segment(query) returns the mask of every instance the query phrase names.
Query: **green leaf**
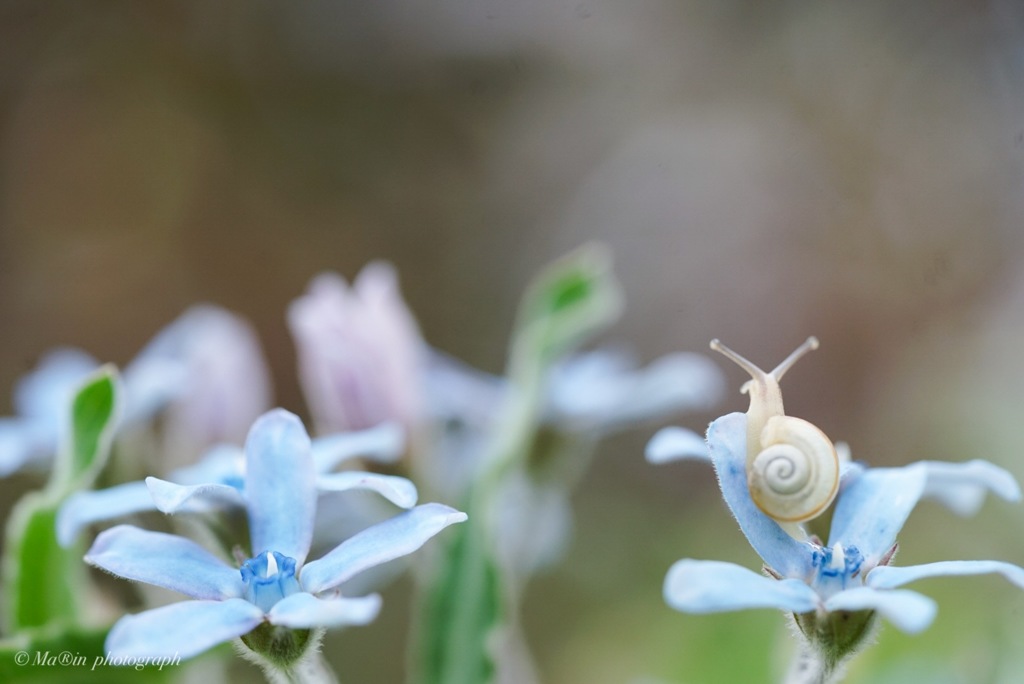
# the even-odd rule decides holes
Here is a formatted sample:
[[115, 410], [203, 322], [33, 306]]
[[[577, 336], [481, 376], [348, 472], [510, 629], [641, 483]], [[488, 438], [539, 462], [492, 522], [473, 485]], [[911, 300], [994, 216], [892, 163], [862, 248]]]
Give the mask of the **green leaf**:
[[76, 393], [72, 402], [70, 421], [71, 428], [69, 438], [62, 443], [48, 487], [55, 497], [63, 497], [75, 490], [89, 488], [105, 464], [109, 454], [119, 415], [119, 377], [115, 368], [107, 364], [88, 377]]
[[7, 622], [8, 629], [14, 632], [58, 622], [75, 622], [79, 614], [81, 593], [87, 585], [87, 574], [80, 547], [65, 550], [57, 543], [55, 529], [57, 505], [43, 493], [33, 492], [22, 498], [13, 509], [7, 528], [7, 545], [4, 557], [4, 587], [6, 596]]
[[536, 277], [524, 294], [516, 327], [513, 352], [513, 363], [542, 366], [549, 364], [616, 320], [621, 312], [623, 301], [620, 287], [612, 272], [610, 255], [607, 249], [599, 245], [589, 243], [551, 264]]
[[495, 663], [488, 647], [488, 639], [494, 629], [502, 625], [503, 611], [498, 567], [488, 552], [482, 528], [473, 522], [476, 518], [471, 514], [467, 522], [452, 529], [438, 567], [433, 568], [435, 580], [422, 598], [418, 613], [419, 621], [415, 657], [416, 684], [481, 684], [491, 681], [494, 675]]
[[172, 662], [162, 665], [159, 661], [138, 667], [110, 665], [106, 660], [104, 646], [107, 630], [62, 628], [37, 631], [0, 643], [0, 681], [11, 684], [130, 684], [167, 681], [177, 673], [178, 666]]
[[7, 524], [3, 571], [6, 626], [11, 633], [53, 624], [78, 623], [83, 594], [89, 590], [87, 571], [82, 559], [83, 549], [78, 545], [66, 550], [57, 543], [55, 522], [60, 504], [72, 491], [90, 486], [107, 459], [116, 423], [118, 400], [117, 371], [108, 365], [87, 378], [73, 398], [70, 409], [70, 435], [65, 439], [47, 487], [42, 492], [31, 492], [16, 503]]

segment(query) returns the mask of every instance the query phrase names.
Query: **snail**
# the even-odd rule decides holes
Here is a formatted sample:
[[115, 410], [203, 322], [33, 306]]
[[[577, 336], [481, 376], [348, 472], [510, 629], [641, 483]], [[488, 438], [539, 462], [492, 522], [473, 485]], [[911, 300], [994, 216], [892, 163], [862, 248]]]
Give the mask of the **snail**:
[[837, 494], [839, 479], [839, 461], [835, 447], [821, 430], [806, 420], [785, 415], [779, 382], [786, 371], [807, 352], [818, 347], [818, 339], [810, 337], [771, 372], [767, 373], [714, 338], [709, 346], [724, 355], [749, 373], [752, 379], [741, 387], [741, 392], [750, 392], [750, 406], [747, 413], [747, 450], [746, 465], [748, 485], [751, 497], [760, 510], [780, 523], [799, 523], [813, 519], [826, 510]]

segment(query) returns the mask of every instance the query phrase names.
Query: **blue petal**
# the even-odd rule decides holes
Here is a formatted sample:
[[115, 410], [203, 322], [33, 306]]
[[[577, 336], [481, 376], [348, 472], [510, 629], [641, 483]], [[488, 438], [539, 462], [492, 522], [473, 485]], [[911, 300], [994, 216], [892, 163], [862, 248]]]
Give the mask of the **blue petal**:
[[710, 408], [724, 394], [724, 381], [721, 371], [707, 357], [688, 353], [669, 354], [658, 359], [645, 368], [639, 369], [629, 355], [614, 350], [602, 349], [572, 356], [553, 368], [548, 390], [550, 419], [556, 422], [565, 421], [572, 427], [595, 429], [605, 432], [640, 421], [654, 419], [682, 411]]
[[802, 581], [795, 579], [776, 580], [731, 563], [685, 559], [675, 562], [666, 576], [663, 592], [666, 603], [676, 610], [693, 613], [714, 613], [759, 608], [776, 608], [792, 612], [807, 612], [815, 610], [818, 605], [818, 597], [815, 591]]
[[[243, 319], [219, 307], [203, 304], [191, 307], [154, 337], [124, 371], [130, 415], [126, 419], [144, 419], [170, 403], [171, 411], [164, 426], [172, 438], [183, 440], [193, 449], [218, 440], [239, 441], [254, 420], [269, 404], [269, 375], [255, 333]], [[198, 436], [203, 444], [193, 442]]]
[[73, 542], [83, 528], [90, 524], [142, 511], [154, 510], [154, 503], [145, 482], [131, 482], [105, 489], [93, 491], [80, 491], [73, 494], [61, 505], [56, 521], [57, 539], [61, 545], [67, 547]]
[[1014, 477], [1007, 471], [987, 461], [981, 460], [974, 460], [964, 463], [954, 463], [931, 461], [923, 461], [917, 464], [927, 469], [927, 479], [923, 497], [934, 498], [958, 515], [967, 516], [975, 514], [980, 508], [989, 490], [1007, 501], [1017, 501], [1021, 499], [1021, 490]]
[[259, 625], [264, 617], [263, 612], [256, 606], [242, 599], [235, 598], [222, 601], [186, 601], [123, 617], [113, 626], [106, 640], [105, 648], [111, 659], [146, 658], [189, 658], [225, 641], [244, 635]]
[[862, 586], [840, 592], [826, 600], [824, 608], [830, 611], [844, 610], [848, 611], [875, 610], [902, 631], [913, 634], [922, 631], [931, 624], [937, 611], [937, 604], [931, 599], [915, 592], [906, 590], [880, 591], [874, 588]]
[[856, 547], [862, 554], [868, 566], [875, 565], [892, 546], [898, 533], [923, 494], [927, 477], [927, 470], [918, 463], [900, 468], [874, 468], [866, 470], [846, 483], [840, 493], [835, 506], [829, 539], [830, 546], [840, 543], [845, 547]]
[[35, 420], [3, 417], [0, 421], [0, 477], [5, 477], [37, 461], [42, 461], [44, 457], [51, 456], [56, 452], [58, 439], [56, 430], [52, 430], [45, 424]]
[[308, 554], [311, 542], [316, 508], [315, 474], [310, 448], [310, 440], [300, 420], [292, 414], [282, 409], [274, 409], [258, 419], [251, 429], [246, 444], [247, 465], [245, 486], [254, 558], [265, 551], [276, 551], [295, 560], [301, 565]]
[[127, 525], [121, 525], [100, 533], [83, 560], [120, 577], [163, 587], [199, 599], [223, 599], [242, 596], [244, 587], [240, 573], [192, 541], [175, 535], [148, 531]]
[[81, 350], [70, 348], [60, 348], [48, 352], [33, 371], [19, 380], [15, 388], [14, 397], [15, 409], [20, 416], [40, 420], [49, 424], [53, 431], [54, 445], [65, 410], [69, 407], [73, 393], [79, 384], [101, 364]]
[[381, 463], [394, 463], [400, 458], [405, 448], [405, 436], [401, 426], [393, 422], [386, 422], [375, 427], [360, 431], [339, 433], [316, 438], [312, 440], [312, 452], [317, 472], [324, 473], [331, 471], [344, 461], [359, 457], [365, 458]]
[[381, 597], [376, 594], [358, 598], [340, 598], [320, 599], [311, 594], [302, 592], [287, 597], [275, 604], [268, 614], [269, 621], [273, 624], [297, 629], [321, 627], [329, 628], [350, 625], [364, 625], [373, 621], [378, 615], [381, 605]]
[[763, 513], [751, 499], [747, 482], [746, 465], [746, 414], [736, 412], [717, 419], [710, 426], [708, 432], [708, 444], [723, 496], [749, 542], [769, 567], [787, 577], [807, 577], [813, 569], [811, 546], [796, 540], [780, 527], [778, 523]]
[[126, 397], [125, 422], [131, 424], [147, 420], [183, 393], [188, 381], [188, 367], [182, 360], [158, 357], [144, 352], [126, 367], [123, 376]]
[[396, 505], [406, 509], [416, 504], [418, 493], [414, 484], [406, 478], [395, 476], [382, 475], [357, 471], [348, 471], [321, 475], [317, 479], [317, 488], [321, 491], [330, 491], [334, 492], [355, 489], [369, 490], [377, 492]]
[[494, 419], [494, 415], [508, 394], [508, 384], [505, 378], [481, 371], [444, 352], [429, 347], [425, 350], [424, 393], [428, 400], [424, 408], [437, 420], [454, 419], [471, 426], [487, 425]]
[[172, 474], [173, 480], [183, 484], [208, 484], [212, 483], [229, 484], [241, 489], [244, 485], [245, 459], [245, 453], [242, 447], [232, 444], [222, 443], [212, 447], [205, 452], [201, 459], [192, 465], [176, 469]]
[[173, 514], [183, 510], [192, 512], [203, 511], [218, 508], [236, 506], [240, 507], [245, 505], [245, 498], [238, 489], [229, 485], [221, 484], [180, 485], [149, 476], [145, 482], [153, 504], [163, 513]]
[[320, 559], [307, 563], [300, 573], [300, 583], [304, 591], [315, 594], [336, 586], [365, 570], [416, 551], [428, 540], [449, 525], [467, 520], [466, 514], [437, 503], [421, 505], [362, 531], [344, 542]]
[[921, 579], [945, 576], [959, 576], [998, 573], [1020, 588], [1024, 588], [1024, 569], [1009, 563], [997, 561], [945, 561], [906, 567], [883, 566], [874, 568], [867, 576], [866, 582], [868, 586], [880, 589], [890, 589]]
[[645, 457], [648, 462], [654, 464], [659, 464], [672, 461], [691, 458], [710, 462], [711, 458], [707, 443], [703, 437], [691, 430], [679, 427], [667, 427], [660, 430], [648, 441], [645, 451]]

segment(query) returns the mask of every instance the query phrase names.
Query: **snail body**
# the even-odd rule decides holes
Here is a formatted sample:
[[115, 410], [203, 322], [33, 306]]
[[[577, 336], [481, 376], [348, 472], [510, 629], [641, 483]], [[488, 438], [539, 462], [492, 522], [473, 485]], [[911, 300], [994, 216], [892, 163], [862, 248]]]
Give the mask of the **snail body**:
[[761, 511], [781, 523], [799, 523], [813, 519], [826, 510], [837, 494], [839, 479], [839, 461], [834, 445], [821, 430], [806, 420], [785, 415], [779, 382], [786, 371], [807, 352], [817, 348], [818, 340], [812, 336], [772, 371], [766, 372], [714, 339], [710, 348], [723, 354], [750, 374], [752, 379], [740, 389], [750, 394], [750, 406], [747, 413], [747, 443], [746, 466], [748, 486], [752, 499]]

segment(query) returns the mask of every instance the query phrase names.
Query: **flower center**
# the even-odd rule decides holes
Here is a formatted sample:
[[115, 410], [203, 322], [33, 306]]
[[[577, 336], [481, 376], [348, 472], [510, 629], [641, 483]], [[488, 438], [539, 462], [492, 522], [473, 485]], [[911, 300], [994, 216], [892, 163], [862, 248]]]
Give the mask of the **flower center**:
[[240, 570], [245, 586], [244, 598], [259, 607], [265, 612], [269, 611], [275, 604], [283, 598], [301, 590], [295, 575], [296, 561], [277, 552], [266, 551], [244, 562]]
[[813, 554], [813, 564], [816, 572], [816, 576], [812, 583], [820, 596], [824, 599], [847, 588], [848, 582], [857, 575], [860, 570], [864, 560], [863, 556], [855, 546], [845, 547], [838, 543], [831, 547], [822, 547], [816, 548]]

